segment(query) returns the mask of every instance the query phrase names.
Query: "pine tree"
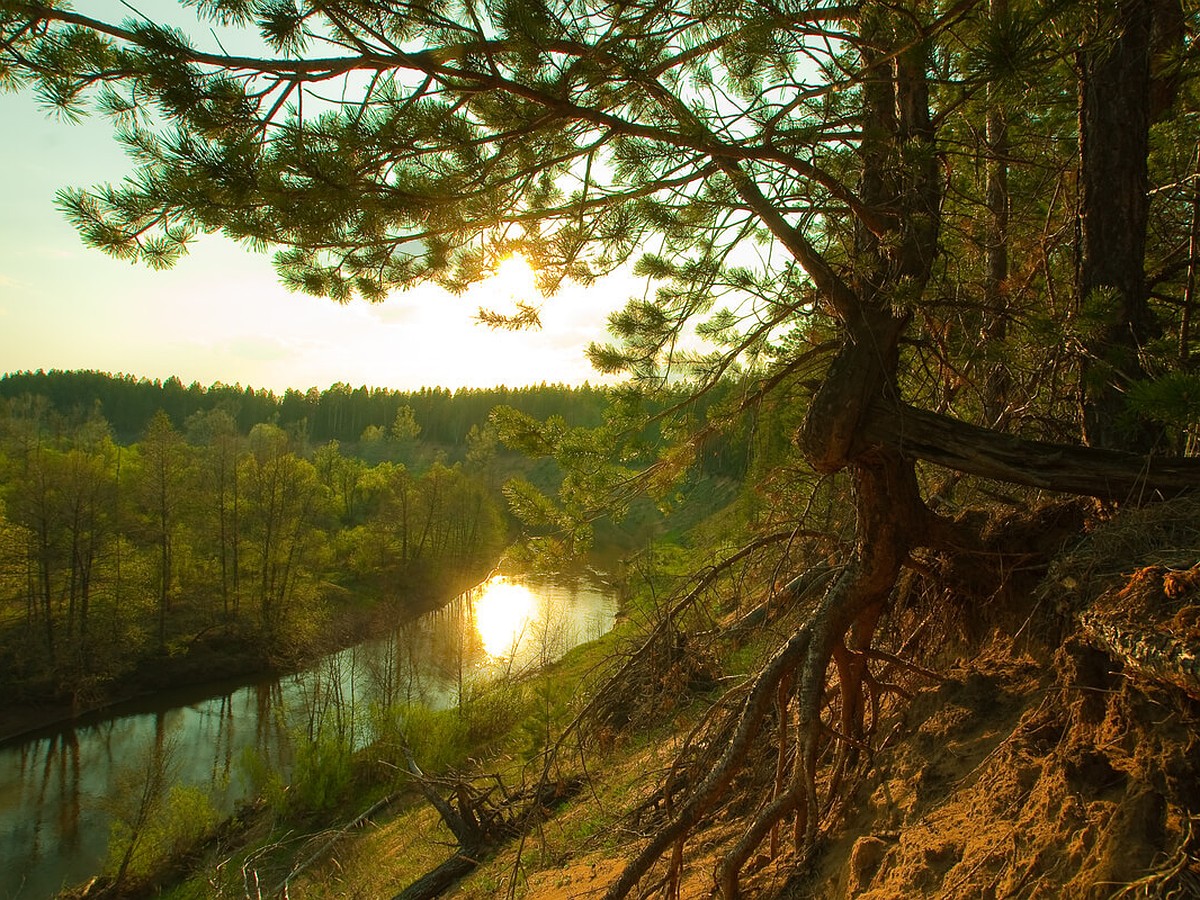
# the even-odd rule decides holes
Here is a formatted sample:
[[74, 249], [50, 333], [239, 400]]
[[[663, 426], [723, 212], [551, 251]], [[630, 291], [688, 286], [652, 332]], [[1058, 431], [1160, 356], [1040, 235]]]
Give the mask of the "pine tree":
[[[1154, 65], [1153, 32], [1172, 33], [1183, 14], [1172, 0], [977, 3], [575, 2], [329, 2], [314, 4], [204, 0], [194, 6], [209, 23], [261, 36], [261, 52], [232, 57], [216, 43], [137, 18], [116, 25], [28, 0], [0, 0], [1, 76], [71, 114], [91, 103], [112, 119], [134, 158], [135, 176], [119, 185], [64, 191], [59, 200], [88, 243], [116, 256], [169, 266], [197, 233], [220, 232], [255, 249], [271, 249], [286, 285], [343, 302], [356, 293], [373, 300], [425, 280], [460, 291], [512, 252], [527, 258], [547, 295], [565, 278], [587, 284], [628, 263], [656, 287], [612, 318], [613, 342], [590, 350], [598, 369], [629, 373], [641, 387], [674, 386], [683, 373], [699, 397], [723, 379], [741, 380], [729, 418], [779, 395], [803, 406], [798, 455], [812, 472], [847, 475], [857, 530], [846, 564], [808, 621], [758, 674], [724, 754], [612, 886], [609, 897], [625, 896], [658, 858], [683, 839], [727, 787], [784, 684], [800, 734], [787, 787], [754, 818], [718, 873], [722, 893], [735, 897], [743, 864], [784, 816], [797, 813], [801, 848], [814, 845], [824, 805], [815, 771], [830, 728], [822, 719], [830, 668], [839, 673], [839, 766], [863, 745], [867, 652], [900, 570], [915, 550], [969, 546], [973, 537], [931, 510], [915, 472], [918, 459], [987, 479], [1117, 500], [1200, 485], [1200, 464], [1047, 441], [1085, 434], [1101, 447], [1146, 446], [1113, 438], [1137, 386], [1156, 375], [1155, 333], [1188, 340], [1179, 255], [1167, 240], [1189, 227], [1168, 209], [1152, 210]], [[629, 473], [594, 465], [601, 450], [558, 422], [526, 431], [527, 443], [554, 446], [582, 462], [563, 484], [579, 498], [621, 485]], [[645, 480], [687, 467], [711, 422], [683, 432]], [[346, 385], [342, 405], [325, 411], [335, 437], [358, 437]], [[537, 320], [532, 307], [484, 316], [500, 326]], [[1165, 50], [1170, 77], [1184, 81], [1191, 58]], [[1006, 353], [1007, 378], [990, 380], [985, 353]], [[523, 489], [516, 498], [548, 520], [556, 515]], [[1166, 223], [1153, 246], [1145, 223], [1151, 214]], [[1146, 292], [1147, 269], [1168, 271]], [[1105, 243], [1115, 223], [1127, 244]], [[1175, 124], [1192, 148], [1195, 127]], [[1095, 179], [1119, 185], [1107, 199]]]

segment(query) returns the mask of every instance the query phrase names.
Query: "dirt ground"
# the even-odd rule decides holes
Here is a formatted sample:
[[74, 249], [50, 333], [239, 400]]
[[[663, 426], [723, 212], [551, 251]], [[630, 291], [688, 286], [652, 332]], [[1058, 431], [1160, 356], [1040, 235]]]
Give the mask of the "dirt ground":
[[[992, 595], [992, 611], [959, 598], [958, 620], [949, 606], [918, 609], [920, 617], [941, 620], [941, 631], [904, 651], [912, 671], [877, 724], [856, 771], [825, 814], [819, 843], [808, 859], [797, 862], [784, 827], [774, 854], [767, 839], [741, 872], [742, 898], [893, 900], [897, 898], [1200, 898], [1200, 518], [1200, 500], [1139, 512], [1115, 526], [1090, 526], [1086, 538], [1041, 559], [1029, 580], [1010, 582], [1008, 596]], [[696, 718], [682, 708], [657, 712], [657, 723], [610, 748], [590, 750], [584, 795], [555, 812], [528, 840], [502, 848], [445, 896], [476, 900], [505, 896], [535, 900], [600, 898], [665, 813], [655, 798]], [[712, 812], [688, 837], [682, 861], [678, 900], [714, 897], [714, 871], [765, 800], [763, 780], [749, 777], [741, 795]], [[410, 823], [376, 831], [376, 842], [359, 848], [374, 870], [382, 858], [414, 857], [420, 843], [434, 862], [447, 852]], [[662, 860], [631, 897], [665, 897]], [[413, 843], [380, 851], [389, 834]], [[392, 896], [396, 891], [362, 890], [357, 896]]]
[[[981, 639], [910, 700], [882, 736], [857, 788], [832, 815], [816, 857], [800, 868], [785, 848], [773, 859], [764, 851], [747, 867], [742, 882], [744, 897], [893, 899], [898, 898], [1200, 898], [1200, 699], [1107, 647], [1085, 628], [1072, 626], [1047, 642], [998, 629]], [[1136, 566], [1057, 601], [1056, 616], [1067, 622], [1111, 620], [1145, 634], [1173, 634], [1191, 642], [1183, 664], [1195, 671], [1200, 569]], [[598, 897], [620, 873], [622, 860], [599, 851], [530, 875], [520, 895], [533, 900]], [[714, 864], [740, 833], [737, 822], [720, 818], [690, 838], [680, 897], [712, 897]], [[1056, 569], [1053, 577], [1073, 590], [1083, 577], [1077, 563]]]
[[[1064, 648], [1050, 669], [1000, 643], [946, 674], [946, 681], [916, 697], [890, 745], [883, 748], [810, 869], [797, 873], [786, 851], [773, 861], [763, 855], [749, 867], [743, 886], [746, 897], [829, 898], [1031, 898], [1200, 897], [1200, 821], [1185, 812], [1200, 808], [1200, 721], [1195, 704], [1166, 691], [1128, 681], [1102, 653], [1076, 642]], [[620, 872], [622, 861], [600, 852], [530, 875], [522, 895], [530, 900], [599, 897]], [[711, 897], [713, 867], [720, 851], [737, 837], [736, 822], [712, 826], [692, 839], [681, 898]]]

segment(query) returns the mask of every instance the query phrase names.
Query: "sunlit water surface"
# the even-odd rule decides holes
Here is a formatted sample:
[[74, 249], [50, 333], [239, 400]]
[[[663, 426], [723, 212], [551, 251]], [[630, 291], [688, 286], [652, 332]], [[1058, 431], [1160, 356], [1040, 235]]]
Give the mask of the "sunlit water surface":
[[175, 783], [203, 788], [221, 812], [229, 812], [248, 795], [255, 771], [270, 765], [288, 771], [296, 740], [304, 740], [332, 715], [353, 715], [355, 744], [366, 744], [372, 737], [367, 709], [413, 703], [448, 709], [480, 678], [515, 676], [556, 659], [573, 646], [597, 638], [611, 628], [617, 608], [615, 593], [595, 580], [511, 579], [497, 576], [440, 609], [397, 628], [393, 633], [327, 657], [304, 673], [235, 688], [197, 701], [176, 694], [116, 707], [102, 716], [0, 746], [0, 898], [43, 898], [97, 873], [103, 866], [113, 814], [133, 801], [153, 760], [168, 757]]

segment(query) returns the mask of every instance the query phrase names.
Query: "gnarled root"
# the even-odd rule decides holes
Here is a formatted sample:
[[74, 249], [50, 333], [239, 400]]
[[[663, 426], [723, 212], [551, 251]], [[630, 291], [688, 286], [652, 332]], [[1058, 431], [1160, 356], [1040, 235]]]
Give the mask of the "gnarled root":
[[[868, 691], [874, 689], [869, 670], [871, 640], [908, 551], [930, 528], [930, 514], [920, 501], [911, 465], [898, 456], [882, 454], [859, 462], [853, 470], [859, 532], [853, 557], [812, 615], [773, 656], [755, 678], [737, 714], [737, 722], [716, 765], [677, 806], [674, 813], [608, 889], [606, 900], [622, 899], [669, 849], [673, 855], [666, 882], [669, 894], [677, 889], [685, 840], [706, 816], [714, 812], [747, 760], [759, 734], [766, 728], [774, 728], [777, 753], [773, 793], [720, 864], [716, 875], [718, 889], [726, 900], [737, 898], [742, 868], [770, 833], [772, 852], [777, 848], [777, 829], [789, 817], [793, 817], [796, 861], [806, 860], [815, 845], [824, 813], [831, 807], [845, 775], [866, 746]], [[829, 776], [819, 790], [818, 770], [823, 760], [829, 763]]]
[[[836, 794], [846, 768], [852, 764], [864, 737], [863, 716], [866, 706], [865, 685], [866, 656], [848, 650], [843, 640], [846, 631], [856, 631], [854, 643], [870, 637], [881, 610], [881, 603], [866, 603], [856, 622], [863, 627], [852, 629], [844, 624], [845, 612], [860, 581], [849, 574], [826, 598], [811, 625], [811, 638], [795, 680], [797, 687], [786, 708], [795, 707], [795, 723], [786, 715], [780, 718], [780, 729], [795, 729], [794, 750], [789, 741], [780, 739], [778, 771], [791, 768], [786, 787], [760, 810], [736, 844], [719, 865], [717, 880], [721, 895], [728, 900], [738, 897], [741, 870], [765, 837], [789, 816], [795, 815], [794, 836], [796, 860], [802, 861], [815, 845], [823, 810], [817, 782], [818, 760], [832, 746], [834, 759], [825, 794], [831, 798]], [[833, 663], [840, 677], [833, 691], [838, 706], [837, 729], [825, 724], [822, 717], [830, 691], [829, 670]]]
[[763, 670], [743, 704], [738, 717], [738, 725], [722, 758], [710, 773], [678, 808], [672, 820], [662, 827], [635, 859], [630, 862], [618, 880], [611, 885], [605, 896], [609, 900], [624, 898], [663, 853], [679, 839], [684, 838], [727, 787], [741, 765], [773, 701], [775, 690], [780, 681], [799, 661], [808, 648], [811, 631], [804, 627], [782, 646]]

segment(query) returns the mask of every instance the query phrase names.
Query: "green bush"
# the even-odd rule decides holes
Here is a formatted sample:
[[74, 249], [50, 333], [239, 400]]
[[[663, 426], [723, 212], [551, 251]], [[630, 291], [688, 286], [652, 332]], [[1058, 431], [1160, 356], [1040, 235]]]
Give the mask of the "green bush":
[[242, 752], [237, 765], [239, 779], [243, 786], [245, 795], [262, 799], [275, 810], [281, 810], [286, 800], [287, 786], [280, 772], [272, 766], [259, 749], [255, 747], [245, 747]]
[[401, 714], [403, 734], [417, 761], [427, 771], [438, 772], [460, 763], [469, 754], [468, 722], [454, 710], [433, 710], [417, 705], [403, 707]]
[[352, 748], [343, 733], [329, 727], [321, 727], [310, 741], [296, 736], [296, 747], [291, 782], [290, 802], [307, 811], [327, 810], [339, 801], [349, 786], [352, 778]]
[[474, 686], [464, 706], [464, 717], [466, 721], [466, 740], [472, 752], [492, 743], [505, 735], [526, 715], [520, 687], [511, 681], [498, 681]]
[[111, 828], [105, 871], [110, 874], [118, 874], [122, 861], [129, 857], [123, 877], [139, 882], [148, 880], [184, 855], [214, 832], [220, 818], [207, 793], [199, 787], [188, 785], [173, 785], [165, 798], [151, 810], [139, 829], [132, 823], [121, 818], [114, 819]]

